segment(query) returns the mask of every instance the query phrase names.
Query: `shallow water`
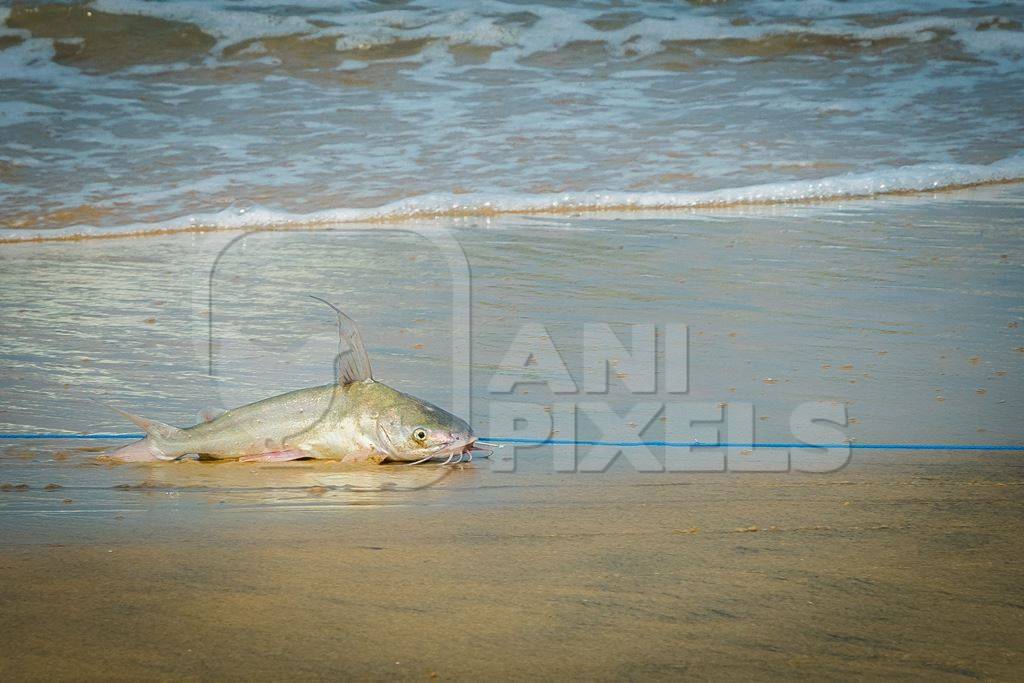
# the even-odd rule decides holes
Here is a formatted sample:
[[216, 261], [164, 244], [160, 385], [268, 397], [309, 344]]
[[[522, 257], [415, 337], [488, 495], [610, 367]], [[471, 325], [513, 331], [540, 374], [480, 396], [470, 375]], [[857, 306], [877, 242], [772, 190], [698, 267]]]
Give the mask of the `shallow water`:
[[[275, 394], [329, 381], [337, 341], [330, 311], [305, 296], [312, 291], [341, 303], [362, 326], [378, 379], [468, 417], [479, 435], [574, 438], [544, 413], [515, 434], [497, 416], [511, 403], [544, 406], [549, 413], [576, 406], [576, 439], [798, 442], [790, 417], [808, 400], [839, 407], [847, 421], [830, 441], [861, 443], [1020, 444], [1022, 342], [1020, 188], [1007, 187], [918, 198], [709, 213], [484, 219], [276, 232], [189, 234], [127, 240], [6, 245], [2, 252], [3, 391], [0, 430], [10, 432], [133, 432], [105, 403], [176, 425], [192, 425], [203, 411], [226, 409]], [[472, 489], [482, 481], [530, 485], [558, 473], [551, 447], [505, 448], [463, 470], [388, 468], [374, 474], [306, 463], [277, 467], [197, 463], [163, 466], [100, 466], [83, 446], [101, 449], [104, 443], [30, 441], [6, 444], [0, 483], [29, 485], [31, 493], [0, 498], [7, 513], [118, 509], [128, 502], [142, 509], [167, 495], [179, 506], [204, 506], [215, 498], [238, 508], [444, 502], [449, 486]], [[588, 377], [595, 360], [582, 352], [585, 325], [606, 322], [626, 341], [625, 323], [689, 324], [689, 389], [685, 394], [667, 392], [664, 345], [657, 346], [658, 391], [635, 394], [626, 365], [612, 367], [607, 391], [595, 393]], [[579, 390], [554, 394], [546, 384], [524, 383], [508, 394], [495, 385], [517, 336], [539, 332], [549, 336]], [[924, 462], [938, 454], [854, 450], [852, 462]], [[674, 405], [712, 409], [711, 433], [673, 422]], [[644, 470], [645, 455], [628, 449], [611, 463], [608, 476]], [[641, 403], [664, 408], [635, 426], [607, 417], [625, 414]], [[721, 470], [721, 451], [713, 449], [685, 456]], [[745, 405], [752, 411], [752, 433], [731, 420]], [[792, 454], [790, 467], [811, 462], [816, 452]], [[661, 469], [668, 451], [653, 447], [648, 457]], [[751, 453], [732, 450], [727, 465], [734, 469]], [[537, 379], [542, 369], [526, 365], [520, 378]], [[1016, 462], [1015, 453], [992, 453], [985, 457]], [[578, 463], [585, 468], [590, 448], [579, 448]]]
[[393, 218], [419, 213], [462, 213], [604, 206], [685, 206], [808, 199], [934, 188], [1024, 178], [1021, 150], [1024, 37], [1020, 4], [999, 2], [769, 2], [719, 3], [589, 2], [260, 3], [254, 4], [101, 0], [83, 4], [28, 3], [0, 11], [0, 236], [4, 239], [206, 226], [257, 225]]

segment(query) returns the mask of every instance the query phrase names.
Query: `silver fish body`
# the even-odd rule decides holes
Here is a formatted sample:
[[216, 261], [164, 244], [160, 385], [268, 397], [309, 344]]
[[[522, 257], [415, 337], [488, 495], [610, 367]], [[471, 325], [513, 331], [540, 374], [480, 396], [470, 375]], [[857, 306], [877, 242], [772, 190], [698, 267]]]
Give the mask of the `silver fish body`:
[[471, 452], [476, 439], [468, 423], [440, 408], [371, 379], [346, 384], [330, 384], [289, 392], [230, 410], [209, 421], [182, 429], [127, 415], [149, 433], [145, 439], [113, 452], [110, 456], [122, 460], [173, 460], [187, 454], [197, 454], [205, 458], [277, 461], [307, 458], [376, 463], [388, 461], [411, 462]]
[[233, 409], [206, 422], [182, 429], [119, 411], [146, 431], [148, 437], [110, 453], [110, 457], [125, 461], [173, 460], [190, 453], [209, 458], [272, 462], [307, 458], [378, 463], [388, 461], [416, 463], [442, 457], [471, 457], [477, 439], [467, 423], [449, 412], [376, 381], [360, 334], [353, 320], [328, 301], [313, 296], [336, 312], [339, 336], [339, 352], [336, 359], [336, 381], [330, 384], [293, 391]]

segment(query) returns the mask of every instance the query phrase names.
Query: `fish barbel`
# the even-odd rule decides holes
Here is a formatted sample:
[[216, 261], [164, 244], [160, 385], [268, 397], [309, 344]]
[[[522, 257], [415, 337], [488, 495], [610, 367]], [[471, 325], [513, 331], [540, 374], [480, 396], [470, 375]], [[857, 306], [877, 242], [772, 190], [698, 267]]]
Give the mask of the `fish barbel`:
[[348, 342], [348, 349], [338, 354], [335, 383], [293, 391], [229, 410], [211, 420], [186, 428], [179, 428], [116, 410], [146, 431], [147, 437], [109, 453], [109, 457], [127, 462], [173, 460], [190, 453], [206, 458], [266, 462], [284, 461], [308, 458], [373, 463], [389, 461], [415, 463], [446, 457], [446, 464], [472, 455], [478, 439], [465, 421], [438, 407], [374, 380], [366, 351], [354, 322], [330, 302], [314, 297], [332, 307], [337, 313], [340, 339]]

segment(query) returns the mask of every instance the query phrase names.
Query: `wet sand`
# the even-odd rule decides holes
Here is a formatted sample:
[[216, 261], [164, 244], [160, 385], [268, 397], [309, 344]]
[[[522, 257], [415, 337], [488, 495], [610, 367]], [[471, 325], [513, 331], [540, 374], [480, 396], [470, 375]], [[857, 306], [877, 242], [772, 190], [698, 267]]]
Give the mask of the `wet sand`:
[[[198, 463], [108, 467], [76, 443], [41, 441], [0, 444], [0, 679], [308, 678], [680, 678], [1018, 677], [1023, 640], [1021, 455], [1017, 453], [854, 451], [848, 466], [826, 473], [638, 473], [624, 456], [602, 474], [555, 473], [550, 448], [522, 449], [511, 473], [496, 466], [509, 451], [460, 469], [385, 468], [369, 471], [300, 463], [277, 467]], [[379, 378], [445, 407], [467, 401], [478, 432], [490, 435], [495, 404], [600, 400], [621, 413], [639, 401], [751, 403], [759, 441], [792, 440], [788, 415], [804, 400], [844, 405], [850, 419], [844, 434], [855, 442], [1024, 443], [1020, 414], [1024, 274], [1020, 186], [948, 195], [702, 214], [518, 218], [432, 223], [455, 237], [473, 275], [469, 397], [451, 391], [459, 320], [449, 260], [422, 234], [338, 231], [199, 235], [0, 246], [1, 426], [4, 431], [128, 431], [97, 399], [173, 424], [191, 424], [201, 409], [231, 406], [328, 379], [335, 346], [333, 322], [306, 294], [338, 300], [361, 324]], [[635, 395], [613, 374], [607, 395], [553, 395], [532, 384], [502, 396], [489, 390], [496, 369], [522, 324], [543, 323], [575, 378], [582, 372], [581, 325], [592, 322], [687, 322], [691, 337], [689, 394]], [[579, 422], [580, 438], [605, 436], [595, 425]], [[656, 421], [645, 438], [662, 438], [664, 427]]]
[[[675, 679], [682, 675], [705, 678], [880, 677], [1014, 679], [1020, 672], [1024, 610], [1021, 594], [1021, 467], [1008, 459], [974, 457], [852, 467], [838, 476], [624, 475], [616, 478], [539, 475], [508, 486], [503, 475], [461, 469], [445, 480], [443, 498], [419, 502], [277, 512], [224, 512], [213, 499], [189, 514], [173, 507], [160, 489], [143, 494], [156, 512], [107, 516], [89, 525], [69, 519], [44, 544], [23, 534], [1, 552], [3, 613], [2, 672], [4, 679], [303, 678], [441, 679], [522, 678]], [[311, 496], [329, 503], [331, 491]]]

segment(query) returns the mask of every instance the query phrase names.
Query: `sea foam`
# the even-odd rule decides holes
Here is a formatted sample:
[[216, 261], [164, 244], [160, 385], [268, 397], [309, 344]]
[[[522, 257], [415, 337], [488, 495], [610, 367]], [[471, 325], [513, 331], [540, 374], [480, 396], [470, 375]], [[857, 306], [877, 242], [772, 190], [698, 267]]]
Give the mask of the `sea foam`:
[[83, 238], [127, 234], [170, 233], [174, 232], [280, 228], [294, 229], [315, 228], [339, 224], [393, 222], [421, 219], [495, 216], [499, 215], [610, 212], [702, 210], [867, 198], [897, 194], [947, 191], [1000, 183], [1024, 181], [1024, 154], [1018, 154], [988, 165], [940, 164], [923, 164], [858, 174], [846, 174], [813, 180], [771, 183], [701, 192], [586, 192], [530, 195], [520, 194], [475, 194], [461, 195], [438, 193], [413, 197], [372, 208], [337, 208], [305, 213], [289, 213], [258, 206], [248, 206], [161, 223], [122, 225], [112, 229], [93, 225], [78, 225], [56, 230], [31, 231], [19, 230], [0, 230], [0, 241]]

